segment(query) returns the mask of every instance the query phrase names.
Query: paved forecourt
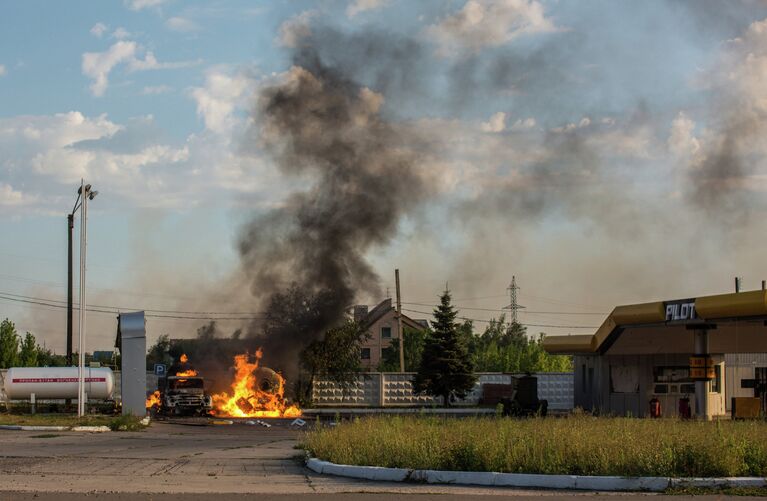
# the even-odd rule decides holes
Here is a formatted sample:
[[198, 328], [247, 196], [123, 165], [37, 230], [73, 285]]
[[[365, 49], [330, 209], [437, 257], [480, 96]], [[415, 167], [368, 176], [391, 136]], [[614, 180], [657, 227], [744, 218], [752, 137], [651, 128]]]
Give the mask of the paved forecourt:
[[[157, 422], [143, 432], [115, 432], [103, 433], [0, 431], [0, 499], [28, 499], [24, 493], [44, 495], [41, 499], [52, 499], [55, 493], [88, 493], [100, 500], [98, 493], [122, 494], [109, 499], [147, 499], [140, 493], [230, 494], [311, 496], [336, 494], [395, 493], [402, 495], [444, 494], [446, 499], [473, 496], [536, 496], [555, 497], [594, 494], [586, 492], [541, 491], [459, 486], [391, 483], [352, 479], [317, 474], [304, 467], [301, 450], [295, 448], [303, 431], [289, 427], [289, 421], [273, 421], [269, 428], [238, 423], [226, 426], [192, 426]], [[54, 497], [58, 501], [65, 501], [66, 497]]]

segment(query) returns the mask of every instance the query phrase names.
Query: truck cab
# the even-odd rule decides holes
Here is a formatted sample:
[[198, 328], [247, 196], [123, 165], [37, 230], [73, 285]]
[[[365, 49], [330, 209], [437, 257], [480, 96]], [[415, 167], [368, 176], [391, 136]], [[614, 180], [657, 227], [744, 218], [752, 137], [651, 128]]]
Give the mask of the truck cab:
[[206, 415], [210, 413], [212, 406], [212, 400], [211, 396], [205, 393], [204, 384], [204, 378], [193, 376], [169, 376], [160, 381], [160, 392], [161, 412], [170, 415]]

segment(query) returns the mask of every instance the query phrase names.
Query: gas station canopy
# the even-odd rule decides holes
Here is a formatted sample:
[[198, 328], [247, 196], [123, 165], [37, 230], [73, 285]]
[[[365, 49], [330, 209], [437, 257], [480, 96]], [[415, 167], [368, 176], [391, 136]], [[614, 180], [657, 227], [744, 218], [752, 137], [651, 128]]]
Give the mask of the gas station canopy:
[[546, 351], [553, 354], [595, 354], [628, 355], [672, 353], [691, 353], [695, 330], [707, 330], [709, 335], [709, 352], [714, 353], [746, 353], [767, 352], [767, 290], [724, 294], [688, 299], [617, 306], [594, 334], [544, 337], [543, 346]]

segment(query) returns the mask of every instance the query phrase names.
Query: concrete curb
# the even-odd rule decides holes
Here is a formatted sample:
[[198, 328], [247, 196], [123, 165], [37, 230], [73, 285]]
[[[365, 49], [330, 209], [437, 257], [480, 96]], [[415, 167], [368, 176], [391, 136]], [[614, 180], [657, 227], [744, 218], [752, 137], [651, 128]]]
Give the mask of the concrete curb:
[[0, 425], [0, 430], [30, 431], [69, 431], [70, 427], [64, 426], [33, 426], [11, 425]]
[[0, 430], [27, 431], [63, 431], [86, 432], [111, 432], [110, 428], [106, 426], [75, 426], [71, 427], [65, 426], [35, 426], [13, 425], [0, 425]]
[[759, 477], [706, 478], [633, 477], [529, 474], [424, 470], [414, 470], [399, 468], [341, 465], [310, 457], [305, 465], [316, 473], [378, 481], [403, 482], [407, 481], [437, 484], [454, 484], [507, 487], [559, 489], [603, 491], [644, 491], [661, 492], [671, 487], [767, 487], [767, 479]]

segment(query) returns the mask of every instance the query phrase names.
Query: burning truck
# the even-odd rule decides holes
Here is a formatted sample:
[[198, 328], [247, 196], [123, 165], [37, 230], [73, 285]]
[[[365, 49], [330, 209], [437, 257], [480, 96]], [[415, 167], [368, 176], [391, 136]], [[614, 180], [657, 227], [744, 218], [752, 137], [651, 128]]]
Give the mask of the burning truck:
[[149, 396], [146, 403], [147, 408], [159, 414], [170, 415], [198, 415], [205, 416], [209, 415], [212, 409], [212, 397], [205, 392], [205, 379], [200, 377], [195, 369], [189, 367], [188, 357], [182, 353], [178, 364], [172, 366], [167, 377], [161, 378], [158, 382], [159, 389]]
[[234, 356], [234, 374], [229, 390], [209, 395], [205, 391], [205, 380], [190, 366], [186, 355], [181, 356], [179, 365], [172, 366], [168, 377], [161, 381], [159, 389], [147, 399], [146, 408], [167, 415], [213, 415], [219, 417], [265, 418], [296, 417], [301, 416], [301, 410], [296, 406], [289, 403], [284, 396], [285, 380], [280, 374], [268, 368], [259, 366], [263, 351], [258, 349], [252, 358], [248, 352]]

